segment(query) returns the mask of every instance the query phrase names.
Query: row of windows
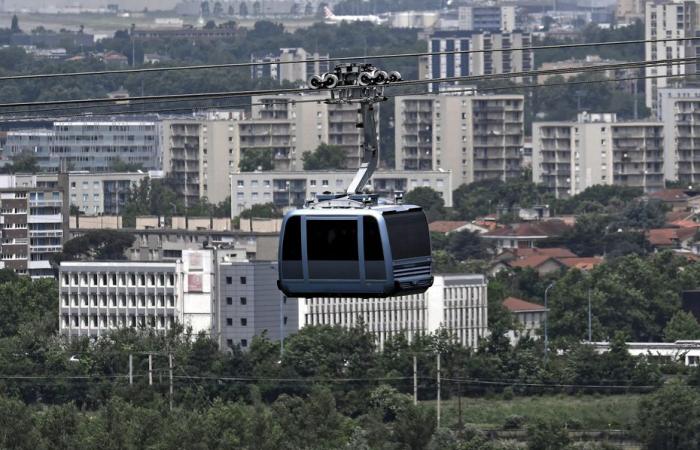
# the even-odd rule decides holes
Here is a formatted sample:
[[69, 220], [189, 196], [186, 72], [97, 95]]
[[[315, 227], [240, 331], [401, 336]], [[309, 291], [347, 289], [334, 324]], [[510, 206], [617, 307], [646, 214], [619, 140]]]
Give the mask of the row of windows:
[[[247, 303], [247, 298], [245, 297], [240, 297], [239, 301], [240, 303], [240, 305], [246, 305]], [[226, 297], [226, 301], [227, 305], [233, 305], [233, 298], [231, 297]]]
[[[240, 346], [243, 347], [247, 347], [248, 343], [247, 339], [241, 339], [240, 342]], [[233, 347], [234, 344], [232, 339], [227, 339], [227, 346], [229, 347]]]
[[82, 306], [86, 307], [91, 306], [96, 307], [100, 306], [105, 307], [128, 307], [144, 307], [148, 306], [153, 307], [175, 307], [175, 297], [172, 295], [151, 295], [137, 294], [139, 295], [128, 294], [130, 295], [121, 294], [117, 295], [113, 294], [108, 295], [102, 294], [91, 294], [88, 298], [88, 294], [71, 294], [70, 296], [64, 292], [61, 297], [63, 306], [66, 307], [72, 306], [77, 307]]
[[162, 273], [143, 273], [139, 274], [131, 273], [90, 273], [92, 274], [84, 273], [62, 273], [62, 286], [125, 286], [148, 287], [171, 287], [175, 285], [175, 274], [171, 273], [166, 274]]
[[[247, 284], [247, 277], [243, 276], [239, 278], [239, 281], [242, 286], [243, 285]], [[228, 285], [232, 285], [233, 283], [233, 277], [229, 276], [226, 276], [226, 284]]]
[[174, 316], [152, 315], [147, 316], [141, 315], [112, 315], [108, 316], [104, 315], [84, 315], [62, 315], [62, 324], [64, 328], [108, 328], [146, 326], [154, 328], [169, 328], [173, 326], [175, 322]]

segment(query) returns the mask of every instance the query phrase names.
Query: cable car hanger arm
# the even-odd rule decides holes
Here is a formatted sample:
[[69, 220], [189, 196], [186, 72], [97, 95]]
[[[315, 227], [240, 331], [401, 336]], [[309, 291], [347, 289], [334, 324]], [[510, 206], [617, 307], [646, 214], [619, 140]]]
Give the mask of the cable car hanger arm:
[[378, 139], [376, 129], [375, 111], [373, 105], [376, 102], [370, 101], [364, 101], [360, 103], [360, 112], [362, 122], [357, 125], [363, 129], [363, 150], [362, 161], [347, 190], [347, 195], [361, 194], [364, 186], [366, 185], [376, 169], [378, 164]]

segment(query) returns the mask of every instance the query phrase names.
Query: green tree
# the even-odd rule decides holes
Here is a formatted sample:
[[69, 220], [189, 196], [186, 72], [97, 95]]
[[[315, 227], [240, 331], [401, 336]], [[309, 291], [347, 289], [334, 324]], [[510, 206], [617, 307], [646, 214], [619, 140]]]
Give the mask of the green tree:
[[5, 398], [0, 395], [0, 448], [6, 449], [29, 450], [33, 450], [39, 447], [40, 443], [40, 437], [35, 427], [34, 421], [30, 410], [20, 401]]
[[527, 428], [527, 444], [529, 450], [560, 450], [565, 448], [569, 445], [570, 441], [567, 430], [564, 423], [556, 421], [540, 420]]
[[282, 217], [282, 211], [273, 203], [267, 203], [263, 204], [256, 204], [252, 206], [248, 209], [242, 211], [239, 217], [244, 219], [257, 218], [278, 218]]
[[447, 247], [450, 253], [455, 256], [458, 260], [464, 261], [470, 259], [484, 259], [489, 257], [489, 246], [484, 239], [481, 238], [478, 233], [474, 231], [464, 230], [465, 231], [454, 232], [449, 235], [449, 242]]
[[10, 29], [12, 33], [21, 33], [22, 31], [19, 26], [19, 24], [17, 15], [13, 15], [11, 21], [11, 25]]
[[435, 411], [431, 408], [421, 405], [415, 405], [408, 403], [398, 415], [393, 426], [393, 440], [399, 444], [402, 448], [413, 450], [422, 450], [427, 447], [436, 429], [436, 418]]
[[346, 168], [346, 156], [344, 150], [337, 146], [325, 144], [321, 144], [312, 152], [307, 151], [302, 154], [303, 166], [304, 170], [334, 170]]
[[65, 260], [69, 261], [78, 260], [89, 260], [93, 261], [108, 260], [117, 260], [126, 259], [125, 252], [133, 243], [135, 239], [133, 234], [115, 230], [103, 229], [105, 230], [91, 230], [80, 236], [73, 238], [65, 243], [61, 254], [59, 260]]
[[139, 163], [128, 163], [124, 161], [120, 158], [116, 158], [112, 160], [110, 166], [110, 170], [114, 172], [134, 172], [139, 171], [144, 169], [143, 165]]
[[688, 450], [700, 448], [700, 395], [696, 389], [677, 383], [672, 383], [663, 387], [654, 393], [642, 399], [638, 411], [637, 433], [648, 450]]
[[407, 204], [414, 204], [420, 206], [424, 211], [429, 221], [439, 220], [445, 216], [444, 201], [440, 193], [429, 187], [416, 187], [404, 195], [404, 202]]
[[674, 342], [680, 340], [695, 340], [700, 339], [700, 325], [692, 313], [683, 311], [677, 311], [668, 322], [664, 330], [664, 339], [668, 342]]
[[239, 167], [242, 172], [252, 172], [257, 170], [268, 171], [274, 169], [273, 158], [273, 151], [269, 149], [252, 150], [250, 149], [241, 153], [241, 159], [240, 157]]

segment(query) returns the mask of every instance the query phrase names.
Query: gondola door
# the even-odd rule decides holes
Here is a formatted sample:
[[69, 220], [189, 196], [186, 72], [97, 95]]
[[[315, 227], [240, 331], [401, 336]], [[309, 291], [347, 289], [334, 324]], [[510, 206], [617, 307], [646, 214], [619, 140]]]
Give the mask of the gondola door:
[[335, 216], [304, 216], [302, 220], [303, 262], [305, 282], [318, 288], [317, 292], [324, 292], [324, 286], [330, 287], [329, 292], [333, 291], [340, 287], [350, 288], [357, 287], [364, 278], [364, 267], [361, 263], [363, 257], [361, 221], [355, 216], [351, 217]]

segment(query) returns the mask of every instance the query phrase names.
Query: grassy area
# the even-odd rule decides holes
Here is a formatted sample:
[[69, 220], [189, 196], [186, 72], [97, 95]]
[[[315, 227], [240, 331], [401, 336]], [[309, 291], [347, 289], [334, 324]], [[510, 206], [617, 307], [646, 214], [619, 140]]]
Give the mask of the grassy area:
[[[569, 396], [563, 395], [547, 396], [516, 397], [511, 400], [476, 398], [462, 398], [462, 414], [464, 423], [471, 424], [481, 427], [500, 428], [508, 416], [518, 415], [524, 417], [527, 422], [540, 418], [564, 420], [575, 422], [583, 429], [626, 429], [631, 427], [636, 420], [639, 402], [643, 395], [627, 395], [603, 396]], [[443, 423], [448, 426], [458, 423], [458, 405], [457, 398], [442, 402], [442, 411]], [[434, 407], [435, 401], [426, 402]]]

